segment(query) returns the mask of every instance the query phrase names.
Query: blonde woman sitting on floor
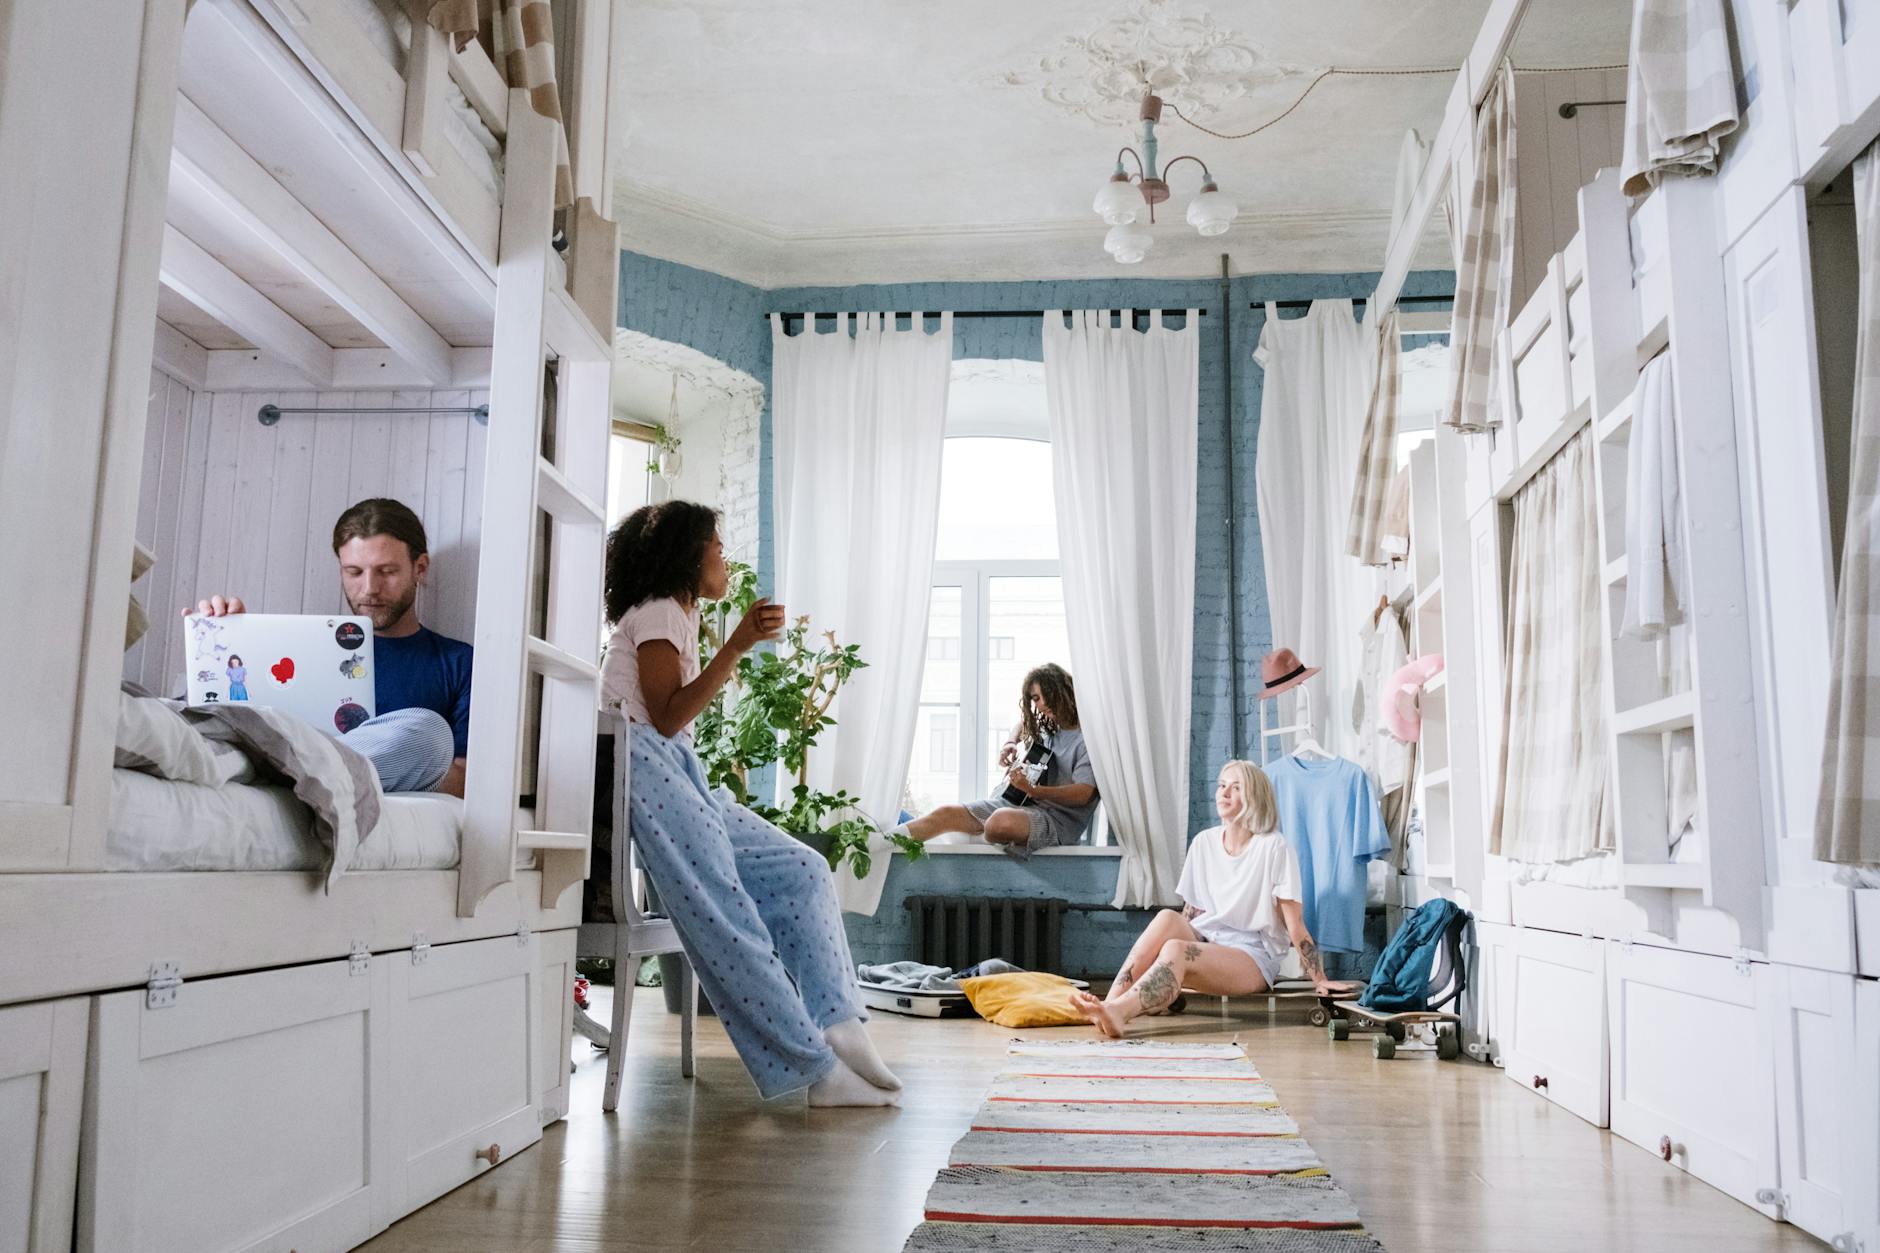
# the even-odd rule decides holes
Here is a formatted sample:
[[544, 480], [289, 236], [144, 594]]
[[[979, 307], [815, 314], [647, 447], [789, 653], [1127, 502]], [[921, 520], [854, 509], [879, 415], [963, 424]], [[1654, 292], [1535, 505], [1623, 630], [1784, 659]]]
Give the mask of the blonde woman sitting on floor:
[[1296, 946], [1304, 970], [1322, 996], [1345, 988], [1326, 979], [1316, 944], [1304, 924], [1299, 860], [1291, 844], [1279, 830], [1275, 798], [1268, 777], [1253, 762], [1228, 761], [1219, 775], [1214, 803], [1223, 825], [1200, 832], [1189, 846], [1177, 890], [1186, 908], [1160, 911], [1138, 940], [1103, 1001], [1082, 990], [1070, 993], [1073, 1005], [1106, 1036], [1121, 1038], [1128, 1022], [1139, 1015], [1165, 1012], [1185, 986], [1198, 992], [1227, 996], [1255, 994], [1273, 988], [1287, 951]]

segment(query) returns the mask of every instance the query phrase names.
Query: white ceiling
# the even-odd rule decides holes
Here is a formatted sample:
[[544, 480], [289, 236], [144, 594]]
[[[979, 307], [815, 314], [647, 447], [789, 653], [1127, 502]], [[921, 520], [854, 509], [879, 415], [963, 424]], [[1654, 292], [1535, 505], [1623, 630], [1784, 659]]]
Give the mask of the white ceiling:
[[[1122, 269], [1101, 252], [1102, 227], [1088, 207], [1120, 144], [1133, 141], [1134, 62], [1145, 54], [1159, 90], [1215, 131], [1240, 132], [1280, 114], [1322, 67], [1455, 67], [1471, 45], [1490, 0], [1238, 0], [1060, 0], [1029, 4], [1003, 0], [640, 0], [628, 7], [626, 135], [616, 207], [626, 246], [764, 284], [1113, 276]], [[1237, 273], [1377, 268], [1387, 240], [1397, 154], [1407, 127], [1430, 137], [1439, 125], [1453, 74], [1418, 77], [1328, 77], [1289, 118], [1252, 140], [1211, 139], [1167, 114], [1161, 132], [1163, 162], [1185, 152], [1203, 157], [1243, 213], [1226, 237], [1202, 240], [1179, 219], [1197, 180], [1193, 165], [1179, 167], [1151, 256], [1132, 274], [1212, 275], [1225, 249]], [[1527, 68], [1624, 62], [1630, 0], [1537, 0], [1513, 49], [1516, 65]]]

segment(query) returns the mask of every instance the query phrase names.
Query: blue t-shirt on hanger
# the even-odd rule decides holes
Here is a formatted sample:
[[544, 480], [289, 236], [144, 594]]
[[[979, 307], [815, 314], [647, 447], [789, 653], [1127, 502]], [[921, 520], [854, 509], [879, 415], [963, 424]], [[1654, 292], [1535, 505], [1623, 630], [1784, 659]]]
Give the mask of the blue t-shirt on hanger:
[[1303, 875], [1303, 911], [1306, 926], [1322, 952], [1362, 952], [1367, 876], [1366, 862], [1389, 853], [1391, 845], [1383, 823], [1375, 788], [1363, 768], [1344, 758], [1304, 758], [1291, 755], [1265, 768], [1275, 791], [1281, 827], [1297, 853]]

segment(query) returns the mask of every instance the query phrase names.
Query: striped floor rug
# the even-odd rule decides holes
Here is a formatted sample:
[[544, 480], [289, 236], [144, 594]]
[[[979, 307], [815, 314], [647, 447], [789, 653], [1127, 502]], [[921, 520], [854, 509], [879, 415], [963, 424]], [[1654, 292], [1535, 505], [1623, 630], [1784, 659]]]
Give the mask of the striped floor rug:
[[1381, 1246], [1363, 1230], [1353, 1202], [1334, 1182], [1239, 1045], [1144, 1041], [1020, 1043], [1010, 1046], [1007, 1065], [927, 1195], [924, 1220], [904, 1245], [904, 1253], [976, 1250], [1259, 1250], [1265, 1253], [1381, 1253]]

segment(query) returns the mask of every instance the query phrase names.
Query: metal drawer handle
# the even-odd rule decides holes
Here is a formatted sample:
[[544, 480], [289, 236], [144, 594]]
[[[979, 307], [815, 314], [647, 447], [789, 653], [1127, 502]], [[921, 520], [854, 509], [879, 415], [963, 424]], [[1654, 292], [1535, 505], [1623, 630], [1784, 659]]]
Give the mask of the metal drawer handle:
[[502, 1159], [503, 1153], [499, 1144], [493, 1143], [485, 1148], [476, 1151], [475, 1158], [487, 1160], [492, 1167], [499, 1164]]

